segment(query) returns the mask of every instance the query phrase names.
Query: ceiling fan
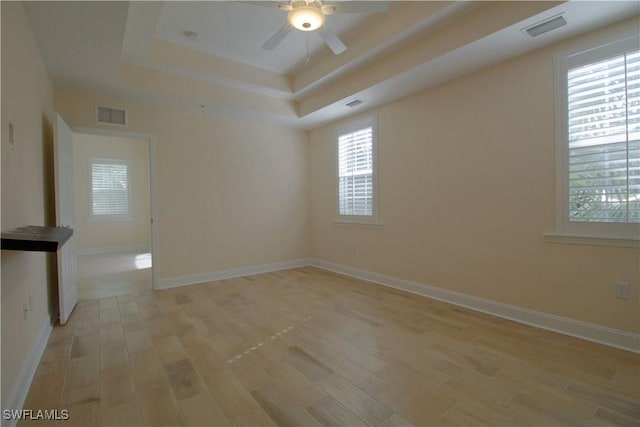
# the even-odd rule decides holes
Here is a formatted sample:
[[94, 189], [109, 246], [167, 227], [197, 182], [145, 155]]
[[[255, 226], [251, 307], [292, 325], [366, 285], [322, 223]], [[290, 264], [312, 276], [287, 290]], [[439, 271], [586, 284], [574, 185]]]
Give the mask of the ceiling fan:
[[304, 31], [317, 31], [324, 42], [336, 55], [345, 51], [347, 47], [325, 24], [326, 16], [337, 13], [369, 13], [387, 11], [387, 1], [344, 1], [332, 3], [325, 3], [320, 0], [291, 0], [287, 3], [265, 2], [251, 2], [255, 4], [276, 7], [281, 10], [288, 12], [287, 23], [260, 47], [266, 50], [274, 50], [293, 29]]

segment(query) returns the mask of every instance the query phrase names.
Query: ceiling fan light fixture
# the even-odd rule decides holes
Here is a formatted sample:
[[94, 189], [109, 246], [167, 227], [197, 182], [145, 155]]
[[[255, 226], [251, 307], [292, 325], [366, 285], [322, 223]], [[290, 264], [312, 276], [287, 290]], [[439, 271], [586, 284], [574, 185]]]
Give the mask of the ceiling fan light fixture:
[[325, 15], [319, 8], [311, 6], [301, 6], [293, 9], [289, 12], [288, 17], [289, 24], [296, 29], [303, 31], [312, 31], [321, 27], [325, 21]]

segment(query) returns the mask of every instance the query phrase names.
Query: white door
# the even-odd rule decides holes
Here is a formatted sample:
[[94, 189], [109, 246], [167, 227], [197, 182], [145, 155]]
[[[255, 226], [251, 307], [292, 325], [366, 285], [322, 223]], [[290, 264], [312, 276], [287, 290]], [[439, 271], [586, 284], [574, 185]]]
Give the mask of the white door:
[[[72, 131], [59, 114], [55, 113], [54, 130], [54, 166], [56, 225], [60, 227], [67, 227], [74, 228], [73, 170]], [[65, 324], [77, 302], [78, 292], [75, 245], [75, 237], [73, 236], [57, 251], [58, 279], [59, 307], [60, 324]]]

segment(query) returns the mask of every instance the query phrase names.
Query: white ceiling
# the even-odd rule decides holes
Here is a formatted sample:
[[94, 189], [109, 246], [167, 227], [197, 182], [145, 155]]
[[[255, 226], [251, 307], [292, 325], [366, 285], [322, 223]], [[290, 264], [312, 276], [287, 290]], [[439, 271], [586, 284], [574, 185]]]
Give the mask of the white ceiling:
[[[292, 31], [274, 51], [264, 51], [259, 47], [285, 23], [286, 13], [275, 8], [238, 1], [176, 2], [25, 2], [24, 6], [43, 59], [55, 85], [60, 88], [89, 91], [98, 95], [166, 104], [182, 108], [194, 108], [306, 129], [365, 110], [519, 54], [616, 22], [639, 16], [640, 1], [507, 2], [414, 1], [410, 2], [391, 1], [387, 11], [382, 13], [329, 15], [326, 23], [349, 46], [346, 52], [336, 56], [326, 48], [317, 34]], [[562, 13], [568, 23], [565, 27], [532, 39], [522, 32], [523, 28]], [[365, 102], [352, 110], [344, 105], [355, 98]], [[184, 31], [198, 32], [198, 40], [189, 40]]]
[[[325, 49], [322, 41], [316, 33], [291, 32], [274, 51], [266, 51], [259, 47], [286, 23], [287, 13], [274, 7], [259, 6], [240, 2], [219, 2], [174, 2], [166, 3], [162, 10], [155, 34], [157, 38], [189, 48], [196, 49], [282, 74], [288, 75], [304, 64], [307, 54], [307, 41], [310, 57], [314, 56]], [[335, 33], [341, 34], [378, 14], [336, 14], [328, 17], [327, 24]], [[184, 35], [185, 31], [197, 32], [200, 36], [198, 41], [193, 41]], [[276, 4], [271, 2], [263, 2], [267, 5]]]

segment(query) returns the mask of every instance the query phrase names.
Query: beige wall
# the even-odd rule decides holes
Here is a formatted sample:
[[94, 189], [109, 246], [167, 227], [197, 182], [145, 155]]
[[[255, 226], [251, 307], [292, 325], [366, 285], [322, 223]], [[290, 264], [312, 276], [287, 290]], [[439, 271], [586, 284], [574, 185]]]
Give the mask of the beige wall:
[[[75, 224], [76, 246], [78, 251], [140, 247], [150, 247], [150, 206], [148, 160], [148, 140], [79, 133], [73, 133], [73, 140]], [[90, 184], [89, 163], [91, 158], [125, 160], [129, 162], [129, 172], [130, 198], [132, 215], [131, 219], [112, 221], [90, 219]]]
[[[317, 129], [310, 134], [311, 216], [311, 253], [312, 257], [531, 309], [632, 332], [640, 332], [639, 311], [640, 253], [638, 249], [546, 243], [543, 234], [554, 230], [555, 202], [554, 54], [594, 35], [534, 52], [376, 109], [378, 119], [380, 218], [385, 225], [379, 229], [335, 224], [336, 192], [334, 129], [345, 121]], [[630, 282], [632, 299], [627, 301], [614, 299], [615, 281]], [[352, 244], [356, 246], [355, 254], [346, 249]]]
[[119, 99], [102, 99], [87, 95], [55, 91], [56, 108], [71, 127], [109, 128], [95, 123], [95, 108], [97, 104], [125, 107], [129, 113], [126, 131], [151, 134], [155, 140], [158, 213], [156, 220], [158, 244], [157, 263], [160, 280], [228, 269], [293, 260], [308, 257], [308, 191], [307, 138], [304, 132], [259, 122], [237, 120], [228, 116], [139, 104]]
[[[2, 134], [1, 152], [2, 164], [2, 204], [1, 211], [2, 231], [27, 224], [36, 225], [53, 225], [54, 217], [52, 201], [51, 142], [51, 115], [53, 100], [52, 87], [34, 41], [21, 4], [12, 2], [1, 2], [1, 10]], [[56, 261], [44, 253], [32, 252], [1, 251], [1, 283], [2, 355], [1, 359], [2, 383], [2, 405], [3, 409], [20, 374], [26, 357], [32, 349], [39, 333], [55, 313], [54, 283], [48, 275]], [[8, 145], [8, 122], [14, 123], [15, 149]], [[29, 293], [32, 294], [33, 310], [23, 319], [22, 305], [28, 303]]]

